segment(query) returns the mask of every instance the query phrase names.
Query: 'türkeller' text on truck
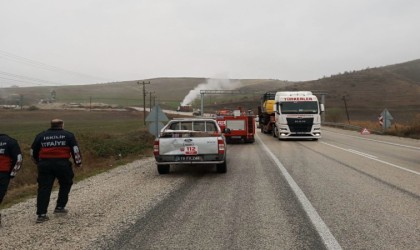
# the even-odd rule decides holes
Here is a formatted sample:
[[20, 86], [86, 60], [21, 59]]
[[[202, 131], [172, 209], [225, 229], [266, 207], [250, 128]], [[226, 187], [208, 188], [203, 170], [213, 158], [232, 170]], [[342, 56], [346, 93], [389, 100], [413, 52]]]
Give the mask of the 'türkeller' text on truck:
[[281, 92], [276, 92], [274, 110], [275, 117], [274, 136], [280, 139], [300, 138], [305, 139], [312, 139], [316, 140], [321, 138], [321, 118], [320, 113], [324, 111], [324, 107], [323, 104], [319, 104], [317, 97], [310, 91], [279, 91]]

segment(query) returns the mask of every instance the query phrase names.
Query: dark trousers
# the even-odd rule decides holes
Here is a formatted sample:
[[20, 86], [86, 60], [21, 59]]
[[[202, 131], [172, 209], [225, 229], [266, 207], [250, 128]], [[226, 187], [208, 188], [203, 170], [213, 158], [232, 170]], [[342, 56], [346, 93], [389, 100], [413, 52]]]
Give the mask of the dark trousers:
[[57, 177], [59, 186], [59, 191], [57, 200], [56, 207], [65, 207], [67, 203], [70, 190], [73, 183], [73, 179], [74, 175], [71, 162], [66, 159], [51, 159], [47, 160], [41, 160], [38, 164], [38, 180], [37, 211], [37, 215], [45, 214], [47, 213], [50, 197], [54, 182]]
[[10, 175], [11, 174], [7, 173], [0, 172], [0, 204], [2, 203], [3, 199], [6, 194], [9, 185], [10, 179]]

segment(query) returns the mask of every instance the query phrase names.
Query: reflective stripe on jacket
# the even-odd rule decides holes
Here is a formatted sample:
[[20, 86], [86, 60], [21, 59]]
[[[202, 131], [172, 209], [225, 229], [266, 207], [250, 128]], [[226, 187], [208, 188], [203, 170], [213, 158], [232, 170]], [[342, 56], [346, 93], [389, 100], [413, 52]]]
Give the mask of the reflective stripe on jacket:
[[22, 162], [22, 157], [20, 148], [16, 140], [4, 134], [0, 134], [0, 172], [5, 172], [9, 173], [11, 172], [13, 168], [15, 168], [19, 169]]
[[54, 129], [52, 128], [37, 135], [31, 147], [31, 155], [33, 159], [37, 162], [43, 159], [68, 159], [72, 156], [76, 164], [81, 164], [81, 158], [76, 139], [74, 135], [70, 132], [63, 129]]

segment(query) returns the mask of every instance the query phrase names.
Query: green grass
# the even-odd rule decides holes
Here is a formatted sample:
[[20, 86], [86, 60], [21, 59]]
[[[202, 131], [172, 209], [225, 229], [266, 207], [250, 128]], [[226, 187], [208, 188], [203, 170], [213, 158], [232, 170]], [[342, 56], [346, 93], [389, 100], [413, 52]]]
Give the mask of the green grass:
[[373, 132], [377, 131], [382, 134], [390, 135], [394, 136], [411, 138], [416, 139], [420, 139], [420, 115], [419, 115], [414, 118], [412, 123], [407, 125], [408, 124], [393, 123], [392, 126], [391, 125], [389, 129], [384, 130], [381, 125], [380, 126], [378, 122], [366, 121], [351, 121], [351, 125], [356, 126], [362, 128], [366, 128], [372, 131]]
[[71, 111], [63, 110], [11, 111], [0, 110], [1, 121], [0, 126], [0, 132], [8, 135], [18, 140], [24, 159], [23, 166], [17, 177], [12, 180], [7, 194], [3, 203], [0, 207], [6, 207], [25, 198], [36, 194], [36, 186], [37, 170], [35, 165], [30, 159], [29, 153], [31, 144], [36, 135], [42, 131], [48, 129], [50, 120], [54, 118], [60, 118], [64, 120], [65, 129], [74, 133], [81, 149], [83, 157], [83, 168], [75, 168], [76, 181], [105, 171], [117, 166], [143, 157], [152, 156], [153, 136], [148, 133], [143, 123], [143, 112], [119, 111]]

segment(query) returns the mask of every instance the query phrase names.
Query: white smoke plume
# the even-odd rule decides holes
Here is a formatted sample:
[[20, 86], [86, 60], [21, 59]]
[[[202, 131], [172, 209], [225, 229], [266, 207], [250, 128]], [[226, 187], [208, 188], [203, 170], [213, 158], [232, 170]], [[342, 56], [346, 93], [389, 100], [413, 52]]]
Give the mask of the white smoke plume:
[[230, 90], [238, 88], [241, 86], [241, 82], [237, 80], [234, 81], [229, 79], [207, 79], [206, 83], [201, 83], [198, 85], [185, 96], [181, 104], [181, 106], [183, 106], [190, 105], [194, 100], [200, 96], [200, 90]]

